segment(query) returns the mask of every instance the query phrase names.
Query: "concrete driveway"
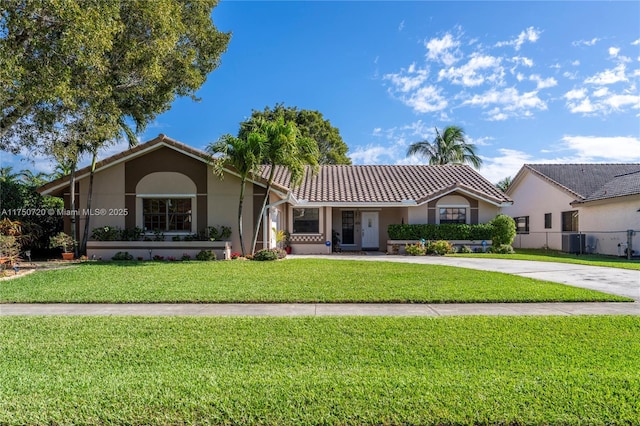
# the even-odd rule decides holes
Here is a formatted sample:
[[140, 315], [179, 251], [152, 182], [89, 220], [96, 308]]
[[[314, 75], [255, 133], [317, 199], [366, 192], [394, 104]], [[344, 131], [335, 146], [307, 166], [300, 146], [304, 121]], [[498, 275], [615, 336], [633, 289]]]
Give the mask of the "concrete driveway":
[[382, 253], [374, 253], [367, 255], [353, 255], [343, 254], [316, 256], [308, 255], [292, 255], [287, 258], [310, 258], [314, 257], [326, 259], [343, 260], [378, 261], [442, 265], [488, 271], [500, 272], [537, 279], [561, 283], [572, 286], [596, 290], [608, 293], [632, 298], [636, 301], [640, 301], [640, 271], [605, 267], [560, 263], [503, 259], [471, 258], [432, 256], [404, 256], [386, 255]]

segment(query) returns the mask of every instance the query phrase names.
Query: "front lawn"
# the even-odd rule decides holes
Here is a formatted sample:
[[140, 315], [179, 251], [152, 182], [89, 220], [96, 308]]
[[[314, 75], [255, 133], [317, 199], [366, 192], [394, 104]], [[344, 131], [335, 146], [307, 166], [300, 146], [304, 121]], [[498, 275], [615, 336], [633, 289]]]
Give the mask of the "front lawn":
[[589, 317], [328, 318], [244, 318], [2, 317], [0, 323], [0, 424], [248, 424], [281, 425], [317, 424], [356, 425], [399, 424], [447, 425], [458, 424], [552, 424], [591, 425], [640, 424], [640, 317]]
[[152, 303], [159, 302], [214, 303], [255, 302], [391, 302], [402, 303], [497, 302], [613, 301], [632, 301], [626, 298], [574, 287], [495, 272], [488, 272], [444, 266], [381, 262], [347, 261], [336, 262], [324, 259], [294, 259], [280, 262], [223, 261], [215, 262], [129, 262], [84, 263], [75, 268], [38, 272], [19, 278], [0, 282], [0, 302]]
[[459, 257], [482, 258], [497, 258], [502, 259], [527, 260], [574, 264], [609, 267], [636, 270], [640, 270], [640, 260], [636, 258], [631, 260], [620, 257], [590, 254], [584, 254], [580, 255], [561, 252], [552, 250], [534, 249], [520, 249], [516, 248], [516, 254], [510, 254], [475, 253], [469, 254], [451, 254], [446, 256]]

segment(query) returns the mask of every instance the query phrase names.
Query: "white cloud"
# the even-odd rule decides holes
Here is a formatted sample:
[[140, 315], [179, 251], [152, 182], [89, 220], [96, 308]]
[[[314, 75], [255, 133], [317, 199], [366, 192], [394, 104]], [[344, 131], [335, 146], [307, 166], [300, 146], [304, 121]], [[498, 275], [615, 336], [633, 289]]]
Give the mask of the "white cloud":
[[640, 161], [640, 140], [636, 137], [626, 137], [622, 136], [614, 137], [582, 136], [564, 136], [562, 140], [567, 148], [576, 152], [576, 155], [584, 161], [606, 161], [625, 162]]
[[446, 108], [448, 104], [447, 100], [441, 94], [441, 89], [434, 86], [426, 86], [417, 90], [409, 96], [402, 97], [402, 101], [407, 105], [413, 108], [417, 112], [424, 113], [438, 111]]
[[585, 83], [592, 84], [600, 85], [604, 85], [627, 81], [625, 74], [625, 64], [620, 64], [613, 69], [609, 69], [602, 72], [598, 73], [591, 77], [585, 79]]
[[415, 63], [412, 63], [406, 72], [403, 68], [400, 73], [390, 74], [386, 74], [382, 79], [390, 80], [396, 92], [407, 93], [420, 87], [426, 80], [428, 76], [428, 70], [424, 69], [416, 69]]
[[515, 88], [507, 88], [502, 90], [491, 89], [480, 95], [475, 95], [470, 99], [463, 102], [463, 104], [485, 108], [491, 106], [496, 106], [488, 112], [490, 120], [503, 120], [509, 117], [516, 116], [530, 116], [533, 109], [542, 110], [546, 110], [548, 105], [537, 96], [538, 91], [534, 91], [521, 93]]
[[573, 102], [568, 102], [567, 105], [572, 113], [581, 113], [588, 114], [592, 113], [596, 111], [596, 107], [592, 103], [588, 97], [583, 99], [579, 103]]
[[517, 52], [525, 42], [529, 42], [534, 43], [539, 39], [541, 32], [533, 27], [530, 27], [520, 33], [518, 37], [512, 40], [508, 41], [499, 42], [495, 45], [498, 47], [507, 46], [513, 46]]
[[612, 95], [602, 102], [607, 105], [616, 110], [620, 110], [623, 107], [628, 105], [635, 109], [640, 109], [640, 96], [636, 95]]
[[459, 60], [461, 56], [458, 47], [460, 46], [460, 42], [454, 39], [450, 33], [446, 33], [443, 38], [433, 38], [424, 43], [427, 50], [427, 58], [431, 60], [443, 62], [446, 66], [450, 66]]
[[619, 52], [620, 52], [620, 48], [614, 47], [609, 47], [608, 51], [610, 56], [614, 57], [618, 56]]
[[638, 39], [634, 41], [630, 44], [633, 45], [640, 45], [640, 39]]
[[404, 28], [405, 24], [405, 20], [401, 21], [401, 22], [398, 27], [398, 31], [401, 32]]
[[389, 164], [389, 160], [395, 157], [397, 152], [396, 148], [392, 146], [370, 145], [366, 147], [358, 147], [355, 152], [354, 152], [349, 155], [353, 163], [354, 164], [359, 165]]
[[520, 56], [516, 56], [511, 58], [511, 60], [516, 63], [516, 64], [521, 65], [528, 67], [532, 67], [534, 64], [533, 60], [529, 58]]
[[521, 151], [510, 149], [498, 149], [499, 155], [495, 157], [488, 157], [482, 156], [483, 164], [479, 171], [483, 176], [491, 182], [496, 183], [505, 178], [506, 177], [514, 177], [524, 164], [533, 162], [531, 155]]
[[557, 85], [557, 81], [552, 77], [551, 77], [544, 79], [542, 78], [538, 75], [531, 75], [529, 79], [537, 83], [537, 87], [536, 87], [538, 90], [553, 87]]
[[575, 60], [571, 62], [571, 65], [574, 66], [578, 66], [580, 65], [580, 61], [579, 60]]
[[582, 40], [571, 43], [575, 46], [581, 46], [579, 45], [591, 46], [595, 45], [595, 44], [602, 39], [599, 38], [593, 38], [590, 40]]
[[597, 97], [601, 97], [605, 96], [609, 94], [609, 90], [608, 87], [603, 87], [593, 92], [593, 96]]
[[[469, 87], [477, 86], [487, 81], [496, 83], [502, 80], [504, 73], [504, 69], [500, 66], [501, 58], [473, 53], [466, 64], [459, 67], [452, 67], [440, 70], [438, 74], [439, 80], [443, 79], [447, 79], [453, 83]], [[484, 70], [490, 70], [486, 73], [483, 73]]]

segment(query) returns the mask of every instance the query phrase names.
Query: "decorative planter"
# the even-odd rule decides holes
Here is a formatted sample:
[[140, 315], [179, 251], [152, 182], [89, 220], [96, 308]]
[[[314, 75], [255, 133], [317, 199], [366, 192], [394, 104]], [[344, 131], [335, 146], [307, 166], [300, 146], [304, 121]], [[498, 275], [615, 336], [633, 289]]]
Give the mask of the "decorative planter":
[[74, 260], [74, 253], [72, 252], [63, 252], [62, 255], [63, 260], [67, 261]]
[[121, 241], [87, 241], [87, 254], [90, 259], [95, 259], [110, 260], [118, 252], [127, 252], [136, 258], [142, 258], [145, 260], [150, 260], [156, 255], [166, 257], [174, 257], [178, 259], [185, 255], [189, 255], [193, 259], [202, 250], [212, 250], [216, 253], [217, 259], [224, 259], [230, 257], [231, 247], [231, 242], [227, 241]]

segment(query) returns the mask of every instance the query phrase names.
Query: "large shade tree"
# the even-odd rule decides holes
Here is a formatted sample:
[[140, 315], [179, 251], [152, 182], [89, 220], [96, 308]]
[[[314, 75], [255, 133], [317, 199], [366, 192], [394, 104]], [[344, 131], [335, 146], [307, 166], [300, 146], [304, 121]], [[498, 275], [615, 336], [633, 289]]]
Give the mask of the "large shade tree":
[[[26, 2], [19, 0], [5, 0], [6, 7], [0, 13], [0, 84], [4, 90], [0, 91], [0, 149], [17, 152], [25, 148], [52, 154], [66, 164], [75, 165], [83, 153], [92, 154], [92, 166], [96, 165], [98, 149], [125, 133], [131, 144], [136, 142], [135, 133], [141, 132], [156, 115], [169, 109], [176, 96], [190, 96], [195, 100], [195, 92], [205, 81], [208, 74], [218, 66], [221, 54], [226, 50], [230, 35], [217, 30], [210, 16], [218, 0], [69, 0]], [[83, 243], [88, 235], [89, 224], [86, 220]], [[135, 131], [128, 128], [135, 125]]]
[[211, 20], [211, 13], [218, 0], [44, 0], [40, 1], [4, 0], [0, 18], [0, 149], [17, 152], [26, 146], [39, 145], [39, 134], [56, 130], [76, 108], [99, 110], [104, 114], [117, 117], [111, 123], [112, 134], [120, 132], [120, 118], [125, 117], [139, 126], [147, 123], [157, 114], [167, 110], [176, 96], [193, 96], [211, 71], [217, 67], [221, 55], [226, 48], [230, 35], [218, 31]]
[[428, 141], [422, 141], [411, 144], [407, 152], [407, 156], [418, 156], [423, 157], [428, 160], [430, 165], [459, 164], [463, 164], [468, 163], [477, 168], [481, 166], [482, 160], [476, 153], [476, 146], [466, 141], [464, 130], [458, 126], [447, 126], [442, 133], [436, 128], [436, 137], [432, 142]]
[[242, 137], [253, 129], [258, 121], [262, 120], [270, 122], [276, 121], [279, 117], [283, 117], [286, 122], [293, 122], [297, 127], [300, 137], [313, 140], [317, 144], [319, 164], [351, 164], [351, 160], [347, 155], [348, 147], [341, 137], [339, 129], [331, 125], [330, 121], [324, 118], [323, 114], [316, 110], [299, 109], [296, 107], [288, 107], [281, 103], [272, 108], [266, 106], [263, 111], [253, 110], [250, 118], [240, 124], [239, 136]]

